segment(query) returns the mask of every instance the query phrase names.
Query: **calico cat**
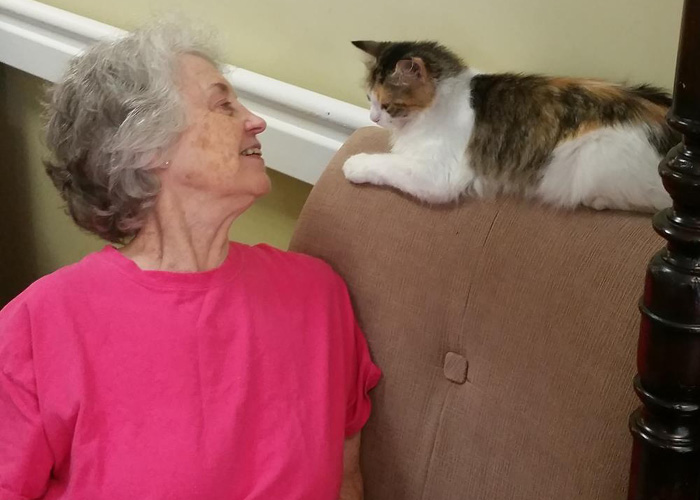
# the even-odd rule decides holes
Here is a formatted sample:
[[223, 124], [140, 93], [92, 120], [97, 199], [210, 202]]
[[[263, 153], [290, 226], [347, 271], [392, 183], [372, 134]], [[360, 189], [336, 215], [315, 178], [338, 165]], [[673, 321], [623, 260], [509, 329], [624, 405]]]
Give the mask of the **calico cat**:
[[358, 154], [348, 159], [343, 167], [344, 175], [352, 182], [391, 186], [429, 203], [442, 203], [456, 200], [465, 194], [488, 196], [500, 193], [514, 193], [559, 207], [587, 206], [596, 209], [654, 211], [671, 205], [671, 199], [664, 189], [657, 171], [660, 160], [681, 138], [666, 123], [665, 116], [671, 103], [670, 95], [646, 84], [632, 87], [594, 80], [514, 74], [482, 74], [469, 68], [454, 53], [434, 42], [388, 42], [354, 41], [354, 45], [369, 54], [367, 83], [371, 104], [370, 119], [392, 131], [392, 152], [388, 154]]

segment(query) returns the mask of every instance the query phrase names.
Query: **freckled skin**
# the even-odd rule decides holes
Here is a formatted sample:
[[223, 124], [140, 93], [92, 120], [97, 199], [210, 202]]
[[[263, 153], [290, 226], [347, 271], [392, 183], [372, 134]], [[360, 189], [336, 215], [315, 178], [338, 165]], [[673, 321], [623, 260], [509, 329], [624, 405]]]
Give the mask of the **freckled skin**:
[[163, 154], [164, 161], [168, 160], [171, 164], [160, 172], [162, 188], [167, 189], [171, 186], [177, 189], [204, 194], [209, 197], [221, 198], [247, 196], [253, 199], [269, 192], [270, 184], [262, 158], [258, 156], [241, 156], [242, 150], [259, 145], [256, 135], [265, 130], [265, 122], [245, 108], [237, 99], [234, 91], [214, 66], [202, 58], [192, 55], [183, 55], [181, 61], [179, 87], [185, 104], [188, 126], [174, 146]]

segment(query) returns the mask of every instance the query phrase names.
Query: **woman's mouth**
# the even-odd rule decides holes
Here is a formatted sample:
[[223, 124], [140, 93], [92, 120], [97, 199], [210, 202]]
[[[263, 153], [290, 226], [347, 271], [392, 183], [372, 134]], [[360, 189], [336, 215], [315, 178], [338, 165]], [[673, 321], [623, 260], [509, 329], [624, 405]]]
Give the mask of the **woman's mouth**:
[[261, 157], [262, 155], [261, 149], [257, 147], [251, 147], [253, 148], [248, 148], [239, 153], [243, 156], [254, 156]]

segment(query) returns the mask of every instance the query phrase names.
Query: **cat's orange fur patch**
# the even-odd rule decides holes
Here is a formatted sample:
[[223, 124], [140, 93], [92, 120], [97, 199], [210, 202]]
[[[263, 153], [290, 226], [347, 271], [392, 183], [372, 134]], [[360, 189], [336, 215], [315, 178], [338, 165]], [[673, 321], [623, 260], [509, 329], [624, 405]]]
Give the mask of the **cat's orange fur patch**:
[[394, 105], [413, 110], [428, 108], [432, 104], [435, 97], [436, 91], [435, 84], [431, 81], [404, 87], [395, 87], [387, 85], [375, 85], [372, 90], [379, 102], [383, 105]]
[[601, 80], [561, 77], [549, 78], [549, 84], [554, 87], [563, 90], [573, 86], [582, 88], [599, 97], [605, 99], [614, 99], [623, 96], [623, 88], [619, 85]]
[[412, 89], [411, 95], [403, 99], [403, 102], [405, 106], [413, 108], [427, 108], [432, 104], [436, 93], [435, 85], [430, 81], [417, 86]]
[[587, 121], [581, 124], [576, 130], [562, 138], [562, 142], [578, 138], [586, 134], [600, 129], [605, 126], [599, 121], [595, 120], [590, 120], [592, 121]]
[[[617, 100], [622, 98], [625, 94], [625, 89], [620, 85], [602, 80], [559, 77], [555, 77], [548, 80], [549, 85], [558, 89], [563, 90], [573, 87], [579, 87], [604, 100]], [[637, 97], [636, 100], [641, 105], [640, 113], [644, 114], [638, 118], [641, 120], [646, 120], [659, 123], [664, 123], [666, 119], [667, 107], [650, 101], [641, 97]], [[603, 126], [598, 122], [587, 122], [580, 127], [574, 134], [570, 134], [567, 139], [574, 138]]]
[[643, 104], [649, 120], [659, 123], [666, 123], [666, 117], [669, 109], [665, 106], [648, 101], [644, 100]]
[[385, 104], [391, 100], [391, 93], [387, 91], [386, 87], [382, 85], [376, 84], [378, 85], [374, 85], [371, 91], [375, 96], [378, 102], [382, 104]]

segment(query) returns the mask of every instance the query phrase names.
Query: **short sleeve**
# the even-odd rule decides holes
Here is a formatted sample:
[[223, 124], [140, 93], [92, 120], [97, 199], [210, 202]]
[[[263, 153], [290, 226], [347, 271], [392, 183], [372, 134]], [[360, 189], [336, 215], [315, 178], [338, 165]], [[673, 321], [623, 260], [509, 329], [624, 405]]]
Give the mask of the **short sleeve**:
[[379, 368], [373, 363], [365, 337], [353, 316], [352, 339], [352, 346], [347, 364], [348, 372], [347, 404], [346, 409], [345, 438], [350, 437], [359, 432], [366, 423], [370, 415], [372, 406], [369, 393], [377, 384], [381, 376]]
[[0, 498], [10, 500], [23, 500], [41, 497], [45, 492], [49, 480], [53, 459], [46, 437], [39, 409], [32, 354], [29, 313], [23, 303], [12, 302], [0, 312]]

